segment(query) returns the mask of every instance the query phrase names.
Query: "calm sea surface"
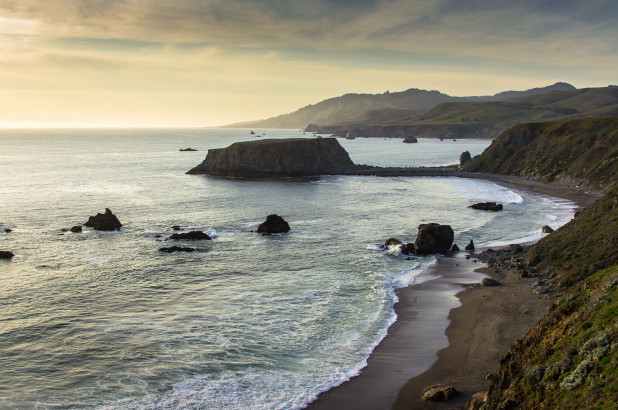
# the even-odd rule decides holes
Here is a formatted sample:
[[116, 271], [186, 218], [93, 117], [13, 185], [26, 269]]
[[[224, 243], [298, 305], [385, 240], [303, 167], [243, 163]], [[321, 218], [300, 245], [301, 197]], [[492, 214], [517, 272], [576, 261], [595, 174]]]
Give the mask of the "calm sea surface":
[[[376, 245], [393, 236], [405, 241], [414, 241], [419, 223], [436, 222], [452, 225], [460, 247], [472, 239], [478, 244], [511, 242], [518, 239], [539, 237], [542, 224], [556, 227], [571, 219], [572, 207], [565, 202], [532, 196], [483, 181], [449, 178], [323, 177], [319, 178], [248, 180], [189, 175], [184, 173], [203, 160], [207, 150], [250, 138], [249, 130], [215, 129], [182, 130], [0, 130], [0, 228], [12, 228], [12, 233], [0, 233], [0, 248], [17, 254], [11, 261], [0, 261], [0, 407], [206, 408], [213, 409], [301, 408], [323, 391], [356, 375], [395, 319], [396, 288], [429, 280], [424, 273], [433, 256], [411, 260], [376, 250]], [[444, 141], [420, 139], [418, 144], [402, 144], [400, 139], [339, 140], [356, 163], [389, 166], [432, 166], [456, 163], [462, 150], [478, 155], [490, 141]], [[197, 253], [164, 254], [159, 251], [175, 225], [207, 231], [214, 240], [179, 244], [197, 247]], [[120, 233], [99, 233], [86, 228], [80, 235], [62, 231], [109, 207], [125, 225]], [[291, 233], [265, 237], [252, 232], [271, 212], [281, 215], [291, 224]], [[486, 213], [466, 208], [471, 203], [490, 200], [505, 203], [504, 212]], [[271, 138], [304, 136], [296, 130], [259, 130]], [[199, 152], [178, 152], [190, 146]]]

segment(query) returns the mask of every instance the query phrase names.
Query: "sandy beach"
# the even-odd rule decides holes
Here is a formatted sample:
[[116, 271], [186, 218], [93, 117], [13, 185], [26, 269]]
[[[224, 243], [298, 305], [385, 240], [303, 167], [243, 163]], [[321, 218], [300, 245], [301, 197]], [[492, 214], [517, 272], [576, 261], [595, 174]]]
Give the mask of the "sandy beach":
[[[361, 374], [347, 382], [320, 395], [317, 400], [309, 405], [308, 409], [442, 409], [462, 407], [475, 393], [487, 390], [491, 382], [489, 375], [495, 370], [499, 359], [514, 341], [524, 336], [547, 311], [555, 296], [551, 293], [545, 296], [533, 293], [534, 278], [521, 278], [513, 272], [494, 268], [464, 257], [469, 253], [461, 252], [454, 256], [442, 257], [429, 269], [428, 273], [439, 278], [425, 283], [399, 290], [399, 300], [395, 308], [398, 318], [383, 341], [373, 352]], [[547, 183], [502, 176], [487, 176], [485, 179], [516, 189], [571, 200], [583, 209], [602, 195], [577, 187], [554, 183]], [[454, 386], [459, 392], [452, 400], [445, 402], [427, 402], [420, 399], [424, 388], [434, 384], [446, 384]], [[484, 288], [478, 284], [485, 276], [501, 281], [502, 286]], [[418, 374], [412, 369], [428, 369]]]

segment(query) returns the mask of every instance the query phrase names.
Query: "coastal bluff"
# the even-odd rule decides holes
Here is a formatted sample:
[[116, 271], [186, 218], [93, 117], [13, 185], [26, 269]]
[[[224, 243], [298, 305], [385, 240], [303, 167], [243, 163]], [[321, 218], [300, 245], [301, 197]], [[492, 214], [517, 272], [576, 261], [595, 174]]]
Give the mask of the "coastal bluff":
[[266, 139], [255, 141], [237, 142], [226, 148], [210, 149], [202, 163], [190, 170], [186, 174], [205, 174], [236, 177], [293, 177], [310, 176], [336, 173], [337, 169], [354, 166], [347, 152], [335, 138], [318, 138], [314, 139], [300, 138], [290, 138], [288, 139]]

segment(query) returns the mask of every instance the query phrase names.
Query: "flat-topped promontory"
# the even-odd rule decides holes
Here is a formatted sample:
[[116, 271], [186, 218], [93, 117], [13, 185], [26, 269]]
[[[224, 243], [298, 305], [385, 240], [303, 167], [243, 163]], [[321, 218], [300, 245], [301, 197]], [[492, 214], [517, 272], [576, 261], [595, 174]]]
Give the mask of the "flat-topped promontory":
[[237, 142], [226, 148], [208, 150], [207, 156], [201, 164], [190, 170], [187, 174], [204, 174], [239, 177], [300, 176], [309, 176], [336, 173], [338, 169], [354, 166], [347, 152], [335, 138], [291, 138], [289, 139], [267, 139], [256, 141]]

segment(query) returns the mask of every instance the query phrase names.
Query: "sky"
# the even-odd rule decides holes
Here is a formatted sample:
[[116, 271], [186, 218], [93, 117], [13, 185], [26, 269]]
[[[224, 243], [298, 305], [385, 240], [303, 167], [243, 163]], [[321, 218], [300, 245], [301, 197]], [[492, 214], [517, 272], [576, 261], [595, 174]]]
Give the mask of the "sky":
[[213, 126], [272, 117], [345, 93], [378, 93], [415, 88], [437, 90], [456, 96], [493, 94], [504, 90], [522, 90], [565, 81], [579, 88], [618, 84], [618, 1], [612, 0], [155, 0], [0, 0], [0, 127], [190, 127]]

